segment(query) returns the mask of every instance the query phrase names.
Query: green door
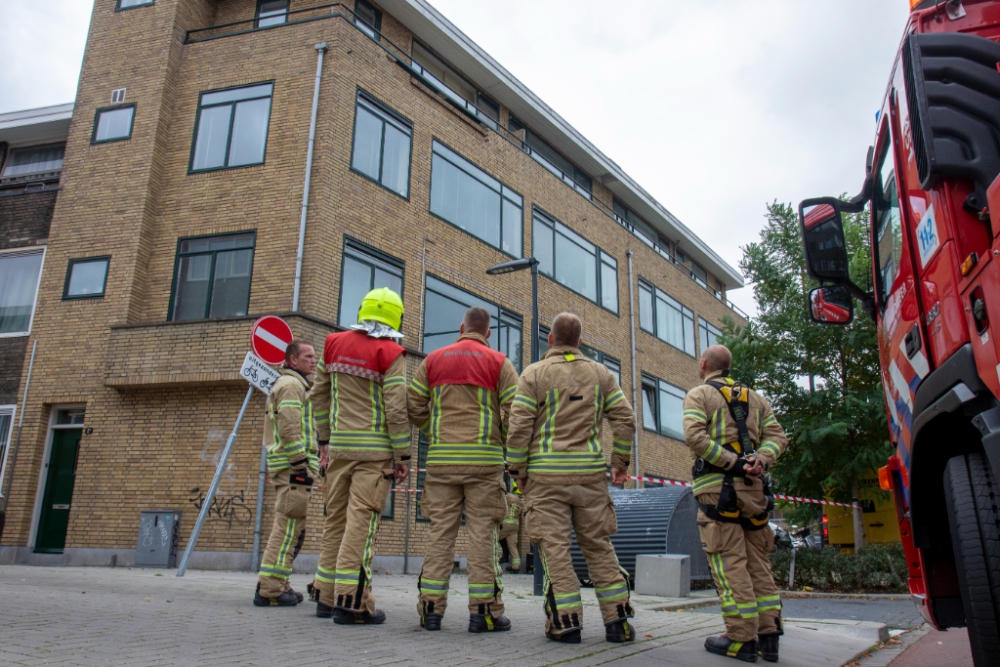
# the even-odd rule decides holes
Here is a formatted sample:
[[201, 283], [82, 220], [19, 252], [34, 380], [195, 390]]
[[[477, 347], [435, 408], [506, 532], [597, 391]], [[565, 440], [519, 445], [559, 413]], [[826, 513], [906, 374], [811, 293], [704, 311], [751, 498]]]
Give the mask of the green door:
[[52, 445], [37, 534], [35, 553], [62, 553], [64, 548], [74, 487], [78, 453], [83, 429], [55, 429], [53, 433]]

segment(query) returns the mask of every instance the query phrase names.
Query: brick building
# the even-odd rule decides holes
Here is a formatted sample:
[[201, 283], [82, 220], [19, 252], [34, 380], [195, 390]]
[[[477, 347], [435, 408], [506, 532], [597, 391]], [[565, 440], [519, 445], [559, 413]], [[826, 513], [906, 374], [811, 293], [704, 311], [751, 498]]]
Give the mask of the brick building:
[[[0, 114], [0, 482], [4, 481], [13, 438], [23, 369], [30, 363], [29, 338], [49, 231], [58, 191], [65, 146], [73, 105], [68, 104], [38, 109]], [[6, 486], [0, 486], [0, 513], [5, 511]]]
[[[638, 465], [644, 475], [687, 479], [692, 459], [680, 438], [681, 399], [698, 382], [696, 357], [727, 316], [742, 321], [725, 296], [742, 277], [610, 160], [423, 0], [351, 1], [332, 5], [303, 0], [96, 0], [30, 330], [14, 339], [19, 376], [11, 376], [9, 404], [24, 391], [27, 345], [38, 343], [0, 553], [1, 562], [126, 564], [134, 554], [140, 509], [180, 509], [183, 547], [246, 389], [238, 373], [253, 321], [262, 313], [282, 314], [300, 337], [320, 344], [327, 332], [353, 322], [361, 296], [371, 287], [388, 285], [402, 293], [407, 310], [403, 325], [411, 373], [425, 353], [453, 341], [462, 311], [480, 304], [495, 314], [492, 342], [521, 368], [530, 361], [531, 304], [529, 272], [488, 277], [486, 267], [530, 255], [540, 259], [539, 301], [541, 326], [563, 309], [582, 315], [587, 353], [610, 366], [639, 405]], [[257, 499], [264, 397], [255, 395], [191, 566], [249, 567]], [[427, 526], [419, 517], [419, 494], [393, 492], [377, 539], [378, 567], [399, 569], [404, 553], [419, 559]], [[270, 527], [270, 488], [265, 493], [263, 527]], [[303, 551], [318, 552], [315, 527]], [[310, 153], [310, 127], [315, 116], [315, 143]], [[295, 280], [301, 247], [301, 284]]]

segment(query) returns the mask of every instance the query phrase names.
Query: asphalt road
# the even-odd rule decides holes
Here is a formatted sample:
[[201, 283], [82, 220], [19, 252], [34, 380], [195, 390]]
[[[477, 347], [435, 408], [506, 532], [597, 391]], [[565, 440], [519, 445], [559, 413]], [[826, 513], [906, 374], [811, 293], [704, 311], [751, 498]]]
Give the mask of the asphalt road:
[[[786, 598], [782, 600], [783, 607], [782, 615], [787, 618], [829, 619], [871, 621], [884, 623], [891, 629], [910, 629], [918, 626], [924, 621], [909, 599], [866, 598], [823, 598]], [[717, 605], [690, 610], [702, 613], [719, 614], [720, 610]]]

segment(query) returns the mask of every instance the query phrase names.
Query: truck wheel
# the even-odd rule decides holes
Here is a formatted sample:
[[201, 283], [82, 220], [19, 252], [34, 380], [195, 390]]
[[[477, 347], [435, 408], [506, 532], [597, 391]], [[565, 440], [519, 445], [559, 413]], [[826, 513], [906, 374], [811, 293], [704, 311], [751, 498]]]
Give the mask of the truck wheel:
[[978, 667], [996, 664], [995, 660], [1000, 653], [1000, 485], [993, 478], [988, 462], [982, 453], [975, 453], [951, 458], [947, 463], [944, 474], [944, 489], [955, 559], [974, 663]]

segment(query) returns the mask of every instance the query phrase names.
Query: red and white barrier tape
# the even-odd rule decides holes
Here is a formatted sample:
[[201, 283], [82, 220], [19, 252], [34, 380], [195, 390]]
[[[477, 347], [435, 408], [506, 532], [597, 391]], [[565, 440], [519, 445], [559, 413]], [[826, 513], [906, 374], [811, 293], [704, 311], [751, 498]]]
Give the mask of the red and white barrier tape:
[[[792, 502], [806, 503], [853, 508], [858, 506], [852, 503], [845, 503], [823, 500], [791, 496], [780, 494], [774, 494], [775, 499], [791, 501]], [[638, 477], [629, 475], [628, 479], [664, 485], [670, 485], [686, 487], [691, 487], [692, 483], [683, 481], [653, 478], [642, 476]]]
[[[774, 494], [775, 499], [799, 503], [806, 503], [851, 508], [858, 508], [859, 506], [855, 504], [792, 496], [781, 494]], [[678, 480], [662, 479], [643, 476], [638, 477], [630, 475], [626, 478], [630, 480], [662, 485], [668, 485], [686, 487], [691, 487], [692, 483]], [[395, 488], [390, 490], [395, 493], [422, 493], [423, 489]], [[426, 472], [426, 469], [413, 468], [413, 472]], [[315, 490], [322, 490], [322, 486], [315, 486]], [[606, 476], [610, 477], [610, 473], [606, 473]]]

